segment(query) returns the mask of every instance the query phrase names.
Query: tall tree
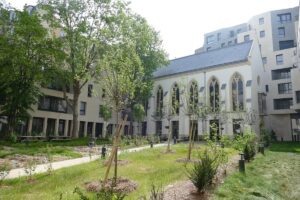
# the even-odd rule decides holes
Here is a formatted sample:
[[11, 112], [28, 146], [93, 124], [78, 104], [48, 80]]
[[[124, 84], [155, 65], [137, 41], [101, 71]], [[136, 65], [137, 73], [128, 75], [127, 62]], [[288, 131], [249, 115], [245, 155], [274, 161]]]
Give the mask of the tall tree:
[[0, 92], [1, 96], [0, 109], [0, 115], [7, 117], [8, 125], [8, 132], [11, 133], [15, 130], [18, 120], [22, 119], [28, 116], [28, 111], [33, 104], [37, 103], [37, 99], [40, 95], [39, 88], [42, 83], [48, 80], [48, 75], [54, 71], [55, 66], [62, 56], [61, 52], [58, 49], [59, 42], [48, 36], [48, 33], [41, 23], [40, 19], [37, 12], [30, 12], [25, 9], [22, 11], [13, 10], [5, 11], [5, 9], [1, 11], [0, 23], [2, 27], [0, 42]]
[[119, 9], [125, 5], [117, 0], [51, 0], [43, 7], [46, 11], [45, 18], [54, 31], [59, 31], [62, 38], [62, 42], [66, 56], [63, 77], [66, 83], [71, 85], [73, 89], [73, 99], [69, 100], [66, 95], [64, 95], [73, 112], [73, 116], [72, 137], [78, 137], [78, 112], [79, 98], [82, 89], [87, 83], [90, 80], [98, 74], [99, 70], [99, 63], [102, 55], [105, 49], [105, 44], [108, 44], [108, 39], [112, 40], [111, 36], [107, 30], [114, 22]]

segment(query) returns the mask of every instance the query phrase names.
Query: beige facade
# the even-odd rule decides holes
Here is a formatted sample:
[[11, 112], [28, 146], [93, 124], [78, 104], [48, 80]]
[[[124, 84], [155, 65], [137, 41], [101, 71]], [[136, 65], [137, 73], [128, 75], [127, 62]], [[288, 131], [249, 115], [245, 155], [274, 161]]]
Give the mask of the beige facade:
[[[298, 47], [299, 41], [298, 37], [299, 33], [298, 25], [299, 21], [299, 7], [286, 9], [271, 11], [253, 17], [245, 24], [222, 29], [209, 33], [205, 34], [204, 45], [200, 50], [205, 51], [234, 44], [230, 41], [235, 41], [239, 43], [250, 40], [256, 41], [259, 46], [260, 59], [262, 59], [264, 72], [261, 76], [265, 83], [263, 90], [266, 96], [267, 107], [267, 111], [264, 117], [264, 125], [269, 129], [275, 132], [278, 140], [300, 140], [299, 122], [300, 114], [296, 112], [299, 111], [300, 103], [297, 99], [300, 95], [300, 89], [298, 61], [299, 55]], [[229, 43], [224, 43], [224, 40], [218, 40], [219, 35], [226, 35], [229, 41]], [[208, 37], [214, 35], [214, 44], [208, 44]], [[236, 30], [238, 26], [239, 31]]]

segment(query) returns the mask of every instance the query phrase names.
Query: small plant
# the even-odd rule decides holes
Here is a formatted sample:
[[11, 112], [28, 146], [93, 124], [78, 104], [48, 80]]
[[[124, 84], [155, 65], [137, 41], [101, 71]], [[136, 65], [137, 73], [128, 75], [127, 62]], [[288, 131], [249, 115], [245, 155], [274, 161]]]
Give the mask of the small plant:
[[28, 177], [28, 181], [34, 180], [33, 179], [33, 175], [35, 171], [37, 166], [36, 161], [32, 158], [28, 160], [25, 165], [24, 170]]
[[46, 151], [47, 167], [47, 171], [48, 175], [51, 175], [53, 171], [52, 163], [53, 161], [53, 157], [51, 153], [52, 149], [52, 147], [48, 145], [47, 144]]
[[207, 149], [205, 149], [202, 155], [200, 153], [199, 156], [199, 162], [195, 162], [192, 167], [192, 169], [187, 169], [188, 176], [191, 181], [195, 185], [199, 192], [203, 192], [207, 187], [211, 185], [214, 177], [216, 174], [220, 163], [219, 161], [219, 157], [220, 156], [209, 153]]
[[161, 187], [157, 187], [153, 184], [152, 183], [151, 187], [149, 200], [163, 200], [164, 198], [164, 192], [162, 188]]
[[[91, 199], [102, 200], [123, 200], [126, 196], [126, 194], [118, 192], [115, 192], [111, 189], [101, 189], [100, 191], [96, 193], [96, 197]], [[89, 198], [85, 195], [83, 193], [78, 187], [75, 187], [74, 191], [72, 192], [79, 195], [80, 200], [90, 200], [90, 198]]]
[[7, 162], [5, 162], [0, 165], [0, 185], [1, 185], [3, 181], [7, 176], [9, 173], [9, 172], [11, 169], [12, 168], [9, 162], [5, 161]]

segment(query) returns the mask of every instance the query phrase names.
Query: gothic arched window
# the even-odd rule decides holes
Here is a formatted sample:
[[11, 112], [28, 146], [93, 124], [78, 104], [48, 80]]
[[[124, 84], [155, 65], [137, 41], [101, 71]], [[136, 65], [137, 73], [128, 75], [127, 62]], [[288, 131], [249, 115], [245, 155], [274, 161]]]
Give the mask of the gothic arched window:
[[180, 99], [179, 88], [177, 84], [178, 83], [175, 83], [172, 89], [172, 112], [173, 114], [177, 114], [178, 116], [179, 112], [179, 108], [180, 106], [179, 104], [180, 102], [179, 97]]
[[159, 86], [157, 91], [156, 100], [156, 109], [157, 115], [161, 116], [162, 115], [163, 107], [163, 90], [161, 86]]
[[213, 112], [216, 112], [219, 108], [219, 85], [218, 81], [214, 78], [213, 78], [210, 83], [209, 86], [209, 95], [210, 105]]
[[235, 73], [232, 79], [232, 107], [234, 111], [244, 110], [244, 99], [243, 82], [241, 76], [237, 73]]
[[196, 82], [192, 82], [191, 86], [190, 87], [190, 93], [189, 106], [189, 110], [192, 114], [193, 113], [196, 111], [198, 104], [198, 86]]

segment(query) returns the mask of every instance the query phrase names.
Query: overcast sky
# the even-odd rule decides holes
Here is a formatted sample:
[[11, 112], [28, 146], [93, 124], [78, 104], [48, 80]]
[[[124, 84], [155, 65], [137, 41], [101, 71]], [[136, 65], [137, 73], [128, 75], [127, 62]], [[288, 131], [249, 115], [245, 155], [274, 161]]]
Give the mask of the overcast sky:
[[[150, 25], [160, 32], [164, 47], [168, 54], [170, 59], [181, 57], [186, 55], [193, 54], [194, 50], [202, 46], [203, 42], [203, 35], [208, 32], [218, 29], [243, 23], [248, 21], [252, 16], [272, 10], [294, 7], [299, 5], [299, 0], [183, 0], [131, 0], [131, 8], [136, 12], [146, 18]], [[37, 0], [6, 0], [6, 2], [17, 8], [22, 8], [25, 3], [32, 5], [34, 5]]]

